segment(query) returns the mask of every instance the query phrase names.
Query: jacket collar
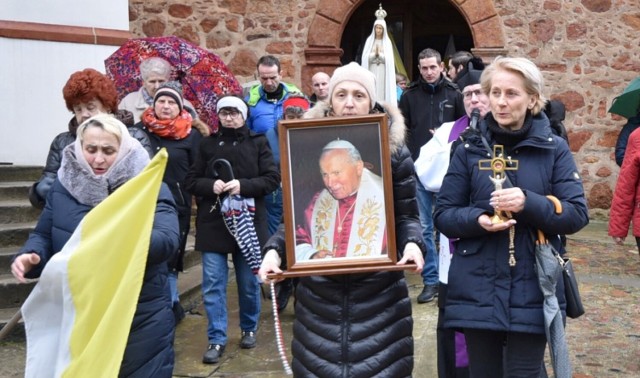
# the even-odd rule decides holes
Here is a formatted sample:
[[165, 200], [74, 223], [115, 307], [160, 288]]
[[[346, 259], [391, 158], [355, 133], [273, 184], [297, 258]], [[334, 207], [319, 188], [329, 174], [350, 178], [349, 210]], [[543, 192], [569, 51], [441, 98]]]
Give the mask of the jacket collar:
[[[513, 147], [518, 148], [526, 146], [530, 146], [538, 148], [548, 149], [552, 149], [556, 147], [557, 141], [551, 129], [549, 120], [543, 112], [541, 112], [532, 118], [532, 126], [524, 139]], [[479, 125], [479, 129], [492, 146], [494, 143], [493, 133], [488, 129], [487, 122], [483, 119]], [[478, 134], [473, 135], [469, 137], [469, 142], [481, 147], [484, 152], [484, 147]]]
[[[389, 140], [390, 152], [392, 155], [400, 150], [405, 143], [406, 135], [406, 128], [404, 123], [404, 119], [398, 107], [384, 102], [378, 102], [376, 108], [381, 108], [383, 112], [387, 114], [389, 118]], [[304, 114], [303, 118], [308, 119], [313, 119], [329, 117], [330, 106], [328, 102], [324, 101], [318, 101], [315, 106], [310, 109]]]

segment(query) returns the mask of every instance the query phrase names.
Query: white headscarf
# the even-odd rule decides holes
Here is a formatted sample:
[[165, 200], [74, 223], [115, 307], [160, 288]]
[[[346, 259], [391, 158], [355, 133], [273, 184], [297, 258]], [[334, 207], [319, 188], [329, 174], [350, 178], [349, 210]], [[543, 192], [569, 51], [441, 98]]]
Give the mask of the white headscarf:
[[[113, 116], [108, 114], [99, 114], [82, 123], [78, 128], [75, 142], [64, 149], [60, 168], [58, 172], [58, 178], [61, 183], [78, 202], [91, 206], [95, 206], [107, 197], [111, 192], [142, 171], [150, 160], [147, 152], [138, 141], [130, 135], [127, 127]], [[103, 175], [96, 175], [84, 156], [80, 139], [86, 129], [92, 121], [117, 127], [120, 131], [120, 144], [115, 161]]]

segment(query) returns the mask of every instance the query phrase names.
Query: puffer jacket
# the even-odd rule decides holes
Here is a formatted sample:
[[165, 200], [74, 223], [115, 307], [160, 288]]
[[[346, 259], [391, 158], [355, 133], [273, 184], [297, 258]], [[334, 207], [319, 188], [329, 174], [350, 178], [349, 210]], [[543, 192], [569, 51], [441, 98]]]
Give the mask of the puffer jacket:
[[[169, 289], [167, 262], [176, 252], [179, 240], [176, 207], [170, 192], [163, 184], [158, 198], [145, 271], [142, 286], [119, 373], [119, 377], [171, 377], [174, 363], [173, 341], [175, 330], [175, 323]], [[45, 264], [54, 254], [62, 249], [86, 214], [93, 208], [81, 203], [56, 179], [50, 191], [46, 205], [35, 229], [21, 250], [16, 256], [24, 253], [35, 252], [41, 257], [41, 263], [24, 276], [30, 278], [38, 278]], [[87, 269], [100, 269], [100, 267], [87, 267]]]
[[[483, 144], [479, 133], [471, 133], [455, 151], [438, 196], [434, 216], [434, 225], [450, 239], [457, 239], [449, 271], [444, 324], [448, 328], [467, 328], [540, 334], [544, 334], [543, 297], [535, 270], [535, 251], [534, 236], [537, 230], [541, 230], [556, 250], [560, 250], [560, 240], [558, 236], [575, 233], [588, 224], [588, 212], [582, 184], [575, 162], [566, 142], [553, 134], [546, 116], [542, 113], [534, 117], [528, 116], [532, 123], [525, 137], [504, 152], [518, 162], [517, 169], [505, 171], [512, 186], [521, 188], [526, 197], [524, 209], [512, 215], [516, 221], [514, 239], [516, 266], [511, 268], [508, 263], [510, 231], [488, 232], [478, 224], [478, 218], [483, 214], [493, 214], [494, 210], [489, 202], [495, 187], [490, 179], [491, 171], [479, 169], [480, 160], [489, 161], [491, 156]], [[497, 144], [486, 122], [495, 122], [490, 113], [478, 126], [491, 147]], [[563, 313], [565, 308], [564, 287], [560, 279], [555, 291]], [[561, 201], [563, 212], [556, 214], [552, 203], [546, 195], [553, 195]], [[505, 189], [511, 185], [504, 183]]]
[[610, 212], [609, 229], [608, 234], [613, 237], [617, 237], [624, 238], [628, 235], [630, 223], [633, 223], [632, 234], [636, 237], [640, 237], [640, 188], [638, 184], [640, 179], [640, 132], [636, 130], [629, 137], [626, 145], [627, 149], [617, 181], [614, 193]]
[[[41, 209], [45, 206], [46, 194], [57, 176], [57, 172], [60, 167], [62, 155], [62, 150], [68, 145], [74, 142], [76, 138], [76, 131], [79, 125], [75, 117], [68, 122], [68, 131], [58, 134], [51, 143], [45, 166], [41, 176], [29, 189], [29, 199], [33, 207]], [[152, 155], [151, 146], [148, 138], [142, 131], [132, 127], [133, 125], [133, 115], [128, 110], [118, 110], [114, 115], [119, 120], [126, 125], [130, 135], [139, 141], [151, 157]], [[36, 191], [36, 187], [42, 183], [40, 190]], [[45, 194], [42, 197], [38, 192]]]
[[[292, 347], [293, 359], [292, 368], [296, 377], [408, 377], [412, 375], [413, 365], [413, 350], [411, 302], [403, 272], [382, 271], [377, 273], [301, 277], [296, 288], [295, 316]], [[404, 144], [405, 130], [403, 118], [398, 109], [390, 106], [377, 106], [375, 111], [385, 111], [390, 117], [390, 143], [396, 239], [396, 245], [400, 260], [405, 244], [413, 242], [425, 251], [419, 219], [415, 191], [416, 184], [413, 163], [408, 150]], [[282, 226], [263, 248], [264, 252], [271, 249], [277, 250], [286, 267], [284, 231]], [[325, 117], [329, 109], [327, 103], [320, 102], [306, 114], [304, 118], [316, 118]]]

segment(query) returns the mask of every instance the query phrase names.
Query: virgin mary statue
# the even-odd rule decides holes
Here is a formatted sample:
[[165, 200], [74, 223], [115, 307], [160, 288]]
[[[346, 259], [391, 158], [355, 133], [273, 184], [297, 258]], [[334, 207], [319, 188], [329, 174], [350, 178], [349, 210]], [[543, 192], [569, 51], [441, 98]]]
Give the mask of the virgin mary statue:
[[375, 13], [376, 17], [371, 35], [366, 40], [362, 54], [361, 65], [370, 71], [375, 75], [376, 79], [377, 98], [396, 106], [397, 100], [395, 73], [394, 51], [392, 43], [387, 33], [387, 26], [384, 19], [388, 13], [380, 5], [379, 9]]

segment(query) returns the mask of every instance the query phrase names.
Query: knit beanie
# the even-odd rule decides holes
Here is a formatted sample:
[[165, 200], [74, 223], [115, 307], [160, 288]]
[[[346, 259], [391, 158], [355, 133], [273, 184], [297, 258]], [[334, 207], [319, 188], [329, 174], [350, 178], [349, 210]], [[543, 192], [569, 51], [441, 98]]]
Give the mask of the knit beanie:
[[329, 98], [331, 99], [335, 88], [338, 84], [344, 81], [352, 81], [361, 84], [366, 90], [371, 100], [371, 109], [375, 106], [377, 100], [376, 95], [376, 82], [375, 77], [372, 73], [355, 62], [352, 62], [336, 69], [330, 79], [329, 84]]
[[216, 108], [217, 115], [224, 108], [231, 108], [236, 110], [242, 114], [243, 120], [247, 120], [248, 113], [248, 109], [247, 105], [243, 100], [238, 97], [234, 96], [224, 96], [217, 101]]
[[285, 112], [287, 108], [292, 106], [301, 108], [305, 111], [307, 111], [308, 110], [310, 105], [308, 100], [304, 97], [298, 96], [289, 96], [283, 103], [283, 109]]
[[156, 101], [158, 100], [160, 96], [169, 96], [175, 100], [179, 107], [179, 111], [182, 112], [183, 108], [183, 104], [182, 87], [180, 83], [176, 81], [171, 81], [161, 84], [155, 93], [153, 105], [155, 106]]

